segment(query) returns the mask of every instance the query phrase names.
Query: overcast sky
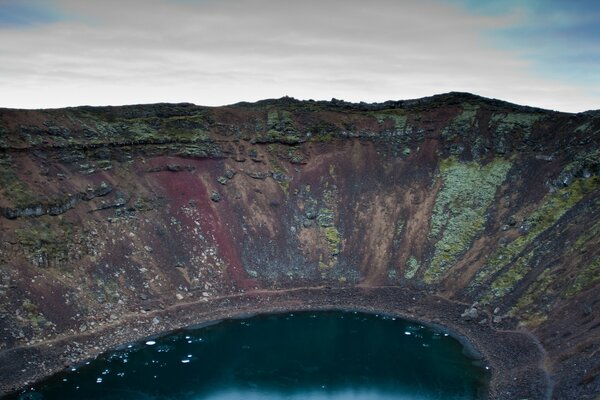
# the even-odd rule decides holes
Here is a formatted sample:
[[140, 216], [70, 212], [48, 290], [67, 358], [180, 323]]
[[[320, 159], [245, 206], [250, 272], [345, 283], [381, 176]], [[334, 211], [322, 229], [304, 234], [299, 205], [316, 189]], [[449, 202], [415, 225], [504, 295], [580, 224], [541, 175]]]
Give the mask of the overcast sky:
[[287, 95], [302, 99], [339, 99], [370, 102], [421, 97], [451, 91], [464, 91], [523, 104], [574, 112], [600, 108], [600, 1], [592, 0], [370, 0], [0, 0], [0, 107], [41, 108], [81, 105], [111, 105], [160, 102], [191, 102], [203, 105], [221, 105]]

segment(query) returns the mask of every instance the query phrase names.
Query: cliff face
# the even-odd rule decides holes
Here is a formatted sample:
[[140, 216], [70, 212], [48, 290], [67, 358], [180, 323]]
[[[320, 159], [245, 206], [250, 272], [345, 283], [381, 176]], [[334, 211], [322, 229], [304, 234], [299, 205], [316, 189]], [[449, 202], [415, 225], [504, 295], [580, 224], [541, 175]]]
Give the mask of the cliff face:
[[495, 330], [524, 329], [533, 332], [547, 352], [545, 364], [555, 379], [555, 394], [577, 393], [584, 398], [598, 392], [600, 368], [600, 114], [591, 112], [574, 115], [527, 108], [458, 92], [425, 99], [369, 105], [340, 102], [301, 102], [290, 98], [217, 108], [166, 104], [119, 107], [83, 107], [42, 111], [0, 110], [0, 336], [0, 351], [91, 331], [129, 315], [163, 308], [176, 303], [258, 290], [312, 287], [400, 286], [470, 304], [479, 303], [464, 316], [478, 322], [487, 314]]

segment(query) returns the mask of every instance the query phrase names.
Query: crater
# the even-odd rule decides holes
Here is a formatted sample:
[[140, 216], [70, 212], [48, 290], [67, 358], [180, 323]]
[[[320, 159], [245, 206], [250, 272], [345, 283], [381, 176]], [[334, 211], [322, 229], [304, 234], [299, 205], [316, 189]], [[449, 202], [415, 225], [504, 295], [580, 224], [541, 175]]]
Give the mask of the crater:
[[185, 329], [166, 335], [128, 344], [88, 362], [70, 368], [38, 383], [24, 392], [10, 396], [6, 400], [45, 399], [100, 399], [104, 400], [173, 399], [364, 399], [464, 400], [485, 398], [490, 368], [447, 331], [387, 315], [345, 311], [303, 311], [253, 316], [249, 318], [229, 319], [199, 327]]

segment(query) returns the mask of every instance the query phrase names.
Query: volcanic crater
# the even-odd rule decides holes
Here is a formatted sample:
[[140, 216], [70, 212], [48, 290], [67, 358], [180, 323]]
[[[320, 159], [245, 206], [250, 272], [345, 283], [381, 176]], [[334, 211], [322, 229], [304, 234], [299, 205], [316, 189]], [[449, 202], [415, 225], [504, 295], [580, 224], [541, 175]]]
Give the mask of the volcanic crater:
[[598, 399], [600, 380], [600, 112], [572, 114], [527, 107], [465, 93], [450, 93], [427, 98], [371, 104], [340, 101], [303, 101], [287, 98], [208, 108], [185, 103], [41, 110], [0, 109], [0, 396], [122, 343], [198, 323], [246, 314], [290, 310], [347, 309], [387, 313], [448, 328], [469, 343], [491, 367], [490, 399]]

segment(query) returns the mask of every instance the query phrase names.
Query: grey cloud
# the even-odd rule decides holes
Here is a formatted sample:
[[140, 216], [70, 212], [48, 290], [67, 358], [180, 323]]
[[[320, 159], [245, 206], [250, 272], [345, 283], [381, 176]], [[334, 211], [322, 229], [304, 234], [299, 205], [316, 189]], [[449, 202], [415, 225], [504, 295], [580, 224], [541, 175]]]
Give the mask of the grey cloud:
[[62, 10], [80, 18], [25, 30], [0, 30], [0, 64], [1, 106], [40, 107], [85, 104], [117, 104], [162, 101], [185, 101], [213, 105], [287, 95], [303, 98], [323, 98], [340, 97], [350, 100], [380, 101], [392, 98], [417, 97], [452, 90], [462, 90], [550, 108], [580, 109], [594, 100], [579, 89], [532, 76], [525, 61], [513, 53], [492, 48], [478, 35], [483, 28], [508, 24], [511, 20], [470, 15], [434, 0], [404, 1], [381, 0], [368, 2], [352, 0], [291, 1], [287, 0], [171, 1], [163, 0], [107, 1], [56, 0]]

